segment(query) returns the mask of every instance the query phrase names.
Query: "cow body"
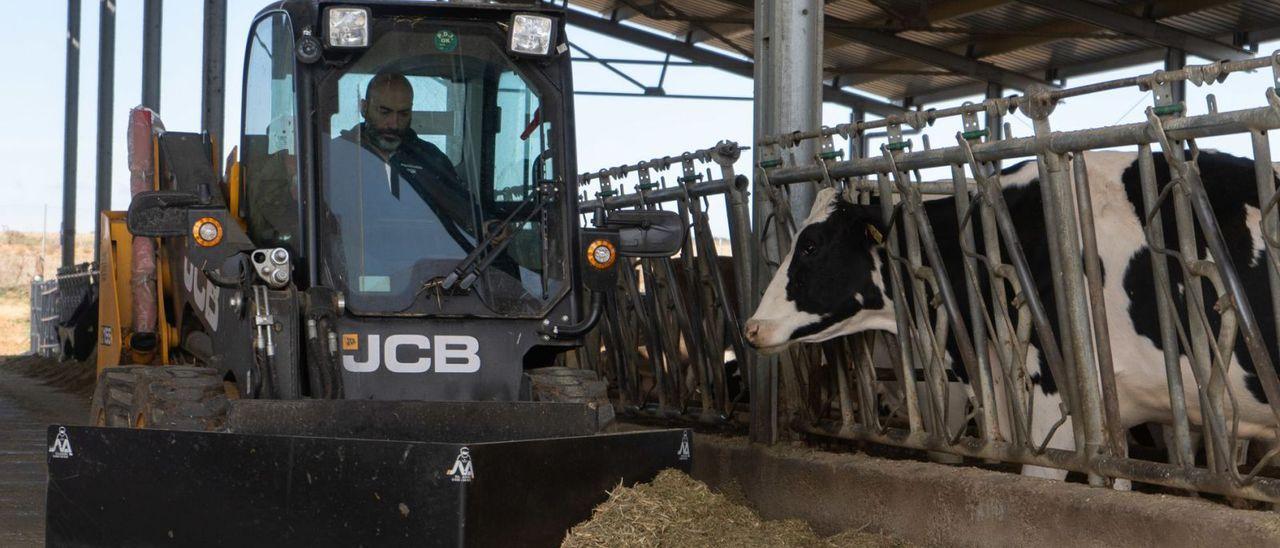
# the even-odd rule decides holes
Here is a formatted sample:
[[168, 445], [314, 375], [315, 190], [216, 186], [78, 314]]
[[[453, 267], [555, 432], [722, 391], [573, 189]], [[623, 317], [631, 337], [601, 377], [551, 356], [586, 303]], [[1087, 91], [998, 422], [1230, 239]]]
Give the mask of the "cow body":
[[[815, 342], [868, 330], [897, 331], [886, 250], [876, 239], [885, 230], [879, 206], [853, 205], [826, 189], [820, 195], [746, 328], [748, 341], [767, 352], [795, 342]], [[1139, 212], [1144, 211], [1136, 152], [1087, 152], [1086, 156], [1098, 245], [1121, 425], [1126, 428], [1148, 422], [1169, 424], [1172, 418], [1157, 311], [1151, 256]], [[1277, 348], [1252, 161], [1205, 150], [1198, 161], [1216, 215], [1269, 349]], [[1002, 191], [1054, 333], [1060, 333], [1037, 164], [1027, 161], [1001, 171]], [[1241, 337], [1237, 341], [1227, 375], [1228, 389], [1238, 404], [1241, 437], [1273, 439], [1275, 423]], [[951, 285], [968, 322], [968, 292], [954, 198], [924, 202]], [[1057, 386], [1039, 351], [1041, 345], [1033, 333], [1026, 366], [1038, 393], [1033, 395], [1032, 435], [1038, 444], [1059, 418]], [[1201, 424], [1200, 400], [1187, 356], [1180, 357], [1190, 422]], [[1186, 323], [1185, 291], [1180, 264], [1167, 260], [1177, 309]], [[1172, 203], [1161, 208], [1168, 248], [1178, 250]], [[1211, 284], [1203, 282], [1206, 311], [1216, 334], [1220, 317], [1213, 308], [1219, 294]], [[1072, 449], [1070, 422], [1061, 425], [1048, 444], [1053, 448]], [[1169, 168], [1160, 154], [1154, 155], [1159, 190], [1169, 184]], [[951, 369], [963, 382], [968, 379], [952, 340], [948, 349]], [[986, 271], [979, 265], [979, 286], [987, 293]], [[1197, 243], [1201, 258], [1209, 258], [1202, 235]], [[976, 250], [984, 251], [980, 230], [975, 228]], [[1227, 405], [1227, 425], [1233, 422]], [[1062, 476], [1057, 472], [1037, 475]]]

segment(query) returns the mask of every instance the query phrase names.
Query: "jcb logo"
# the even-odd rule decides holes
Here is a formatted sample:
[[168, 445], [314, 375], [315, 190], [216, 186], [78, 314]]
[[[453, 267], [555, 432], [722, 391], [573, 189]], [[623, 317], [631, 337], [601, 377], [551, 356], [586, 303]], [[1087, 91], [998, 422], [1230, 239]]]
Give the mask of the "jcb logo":
[[213, 284], [205, 275], [184, 257], [183, 262], [183, 278], [184, 286], [191, 298], [191, 302], [196, 310], [204, 314], [205, 319], [213, 332], [218, 329], [219, 307], [219, 288]]
[[[358, 373], [374, 372], [384, 363], [389, 371], [400, 373], [424, 373], [434, 368], [437, 373], [473, 373], [479, 370], [481, 363], [478, 353], [479, 345], [478, 340], [472, 336], [438, 335], [433, 338], [416, 334], [399, 334], [387, 336], [384, 342], [378, 334], [368, 334], [363, 342], [356, 334], [343, 334], [342, 339], [342, 364], [346, 370]], [[357, 360], [356, 354], [363, 345], [366, 355], [364, 360]]]

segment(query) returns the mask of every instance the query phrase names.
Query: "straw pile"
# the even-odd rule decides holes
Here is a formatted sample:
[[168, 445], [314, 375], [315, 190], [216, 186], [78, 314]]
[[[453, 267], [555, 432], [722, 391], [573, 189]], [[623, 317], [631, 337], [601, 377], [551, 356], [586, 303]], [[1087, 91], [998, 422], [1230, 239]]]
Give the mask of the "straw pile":
[[850, 531], [828, 538], [820, 538], [802, 520], [763, 521], [749, 508], [731, 501], [723, 495], [711, 492], [706, 485], [679, 471], [665, 470], [650, 483], [629, 488], [620, 486], [611, 491], [608, 500], [596, 508], [591, 519], [572, 528], [562, 544], [563, 548], [695, 546], [718, 547], [820, 547], [872, 548], [906, 546], [900, 542], [879, 535]]

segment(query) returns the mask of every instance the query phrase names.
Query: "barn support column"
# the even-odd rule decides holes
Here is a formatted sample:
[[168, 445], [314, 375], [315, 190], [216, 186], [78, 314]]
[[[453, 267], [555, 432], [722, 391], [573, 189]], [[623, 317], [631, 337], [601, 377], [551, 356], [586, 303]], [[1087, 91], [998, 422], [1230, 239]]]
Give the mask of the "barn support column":
[[[989, 111], [986, 116], [986, 126], [990, 131], [989, 140], [994, 141], [1004, 138], [1003, 129], [1003, 117], [1000, 113], [993, 114]], [[986, 93], [986, 99], [993, 99], [1000, 98], [1003, 93], [1004, 89], [1000, 84], [994, 83], [988, 83]]]
[[143, 25], [142, 92], [141, 105], [157, 112], [160, 110], [160, 92], [162, 17], [162, 0], [145, 0], [144, 4]]
[[[749, 289], [749, 307], [741, 312], [749, 319], [759, 302], [771, 273], [766, 261], [775, 260], [779, 255], [775, 239], [764, 237], [772, 209], [759, 163], [767, 156], [757, 144], [762, 136], [767, 135], [775, 126], [773, 113], [764, 107], [770, 102], [767, 97], [773, 93], [769, 83], [772, 73], [765, 68], [769, 60], [772, 22], [768, 0], [756, 0], [755, 17], [753, 80], [754, 87], [752, 161], [753, 168], [751, 256], [737, 259], [737, 264], [752, 269], [750, 278], [752, 285]], [[748, 352], [744, 366], [750, 369], [749, 386], [751, 416], [749, 428], [750, 440], [759, 443], [773, 443], [776, 439], [776, 421], [775, 410], [777, 357]]]
[[99, 255], [101, 239], [101, 213], [110, 209], [112, 180], [111, 168], [112, 160], [113, 110], [115, 43], [115, 16], [116, 6], [114, 0], [100, 0], [99, 53], [98, 76], [96, 192], [94, 223], [95, 228], [94, 251], [95, 261]]
[[[824, 14], [822, 0], [755, 0], [755, 58], [754, 69], [755, 91], [753, 141], [782, 132], [817, 130], [821, 125], [822, 85], [821, 58]], [[778, 358], [757, 355], [753, 358], [752, 409], [752, 440], [770, 443], [777, 440], [778, 411], [776, 407]], [[753, 199], [754, 241], [761, 244], [756, 255], [749, 262], [753, 269], [752, 305], [756, 304], [772, 274], [770, 264], [777, 265], [786, 249], [779, 249], [775, 230], [770, 228], [768, 241], [761, 242], [760, 236], [766, 231], [764, 220], [771, 218], [772, 208], [763, 186], [764, 178], [757, 171]], [[788, 192], [792, 216], [798, 221], [806, 217], [814, 199], [817, 187], [811, 181], [789, 186]], [[795, 148], [787, 149], [783, 159], [786, 165], [810, 165], [816, 162], [817, 142], [807, 139]], [[768, 152], [753, 145], [753, 160], [756, 167]]]
[[214, 166], [219, 167], [222, 155], [224, 123], [225, 97], [226, 19], [226, 0], [204, 0], [204, 11], [203, 72], [201, 123], [202, 130], [215, 144]]
[[[765, 116], [767, 134], [797, 131], [812, 131], [820, 128], [822, 117], [822, 88], [823, 0], [798, 0], [778, 1], [758, 0], [757, 11], [766, 10], [772, 12], [762, 70], [768, 73], [766, 93], [756, 96], [757, 106]], [[814, 183], [792, 185], [789, 189], [793, 217], [799, 222], [807, 217], [816, 192]], [[807, 140], [791, 150], [786, 162], [791, 165], [803, 165], [816, 163], [817, 140]]]
[[63, 200], [61, 233], [61, 267], [74, 265], [76, 184], [77, 174], [77, 148], [79, 85], [81, 0], [67, 0], [68, 16], [66, 58], [64, 133]]
[[[1178, 48], [1167, 48], [1164, 63], [1164, 70], [1170, 71], [1185, 69], [1187, 56], [1186, 51]], [[1175, 103], [1184, 102], [1186, 94], [1186, 80], [1179, 79], [1171, 83], [1172, 96]]]
[[[865, 158], [867, 154], [867, 139], [864, 132], [857, 132], [856, 135], [851, 135], [849, 142], [849, 151], [848, 158], [851, 160]], [[850, 114], [850, 123], [855, 125], [866, 121], [866, 111], [857, 107], [852, 107]]]

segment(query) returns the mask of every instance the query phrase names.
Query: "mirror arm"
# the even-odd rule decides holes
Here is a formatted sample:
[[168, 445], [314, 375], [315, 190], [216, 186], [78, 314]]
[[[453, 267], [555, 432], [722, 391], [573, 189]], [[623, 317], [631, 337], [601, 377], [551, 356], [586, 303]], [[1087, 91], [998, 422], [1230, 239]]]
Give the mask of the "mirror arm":
[[539, 328], [540, 333], [556, 338], [565, 339], [581, 337], [593, 329], [601, 317], [603, 309], [603, 295], [598, 292], [591, 292], [590, 308], [587, 318], [577, 324], [566, 325], [553, 323], [547, 323]]

